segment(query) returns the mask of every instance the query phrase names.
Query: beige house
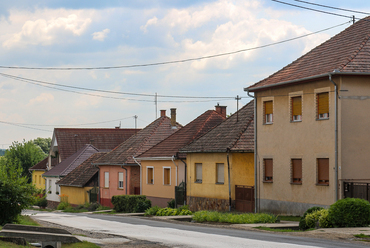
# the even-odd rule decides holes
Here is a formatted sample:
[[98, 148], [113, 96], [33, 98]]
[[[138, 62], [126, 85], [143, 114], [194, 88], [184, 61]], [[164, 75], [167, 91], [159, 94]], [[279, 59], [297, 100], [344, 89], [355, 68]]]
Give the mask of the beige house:
[[286, 214], [301, 214], [311, 206], [328, 206], [346, 196], [368, 197], [356, 189], [354, 182], [358, 184], [368, 182], [370, 178], [370, 169], [369, 165], [370, 155], [369, 143], [370, 135], [370, 66], [370, 17], [361, 20], [269, 77], [245, 89], [249, 93], [254, 93], [255, 101], [255, 166], [257, 170], [256, 187], [257, 185], [256, 204], [257, 211], [265, 211]]

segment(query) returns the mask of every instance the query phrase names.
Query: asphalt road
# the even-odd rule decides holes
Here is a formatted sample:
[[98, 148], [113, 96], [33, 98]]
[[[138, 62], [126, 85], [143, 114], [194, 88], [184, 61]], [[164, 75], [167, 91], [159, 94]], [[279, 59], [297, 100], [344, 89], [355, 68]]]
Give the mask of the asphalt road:
[[367, 247], [369, 246], [326, 240], [267, 233], [246, 231], [242, 230], [194, 225], [188, 225], [177, 223], [157, 221], [144, 218], [94, 214], [81, 214], [59, 213], [32, 211], [27, 211], [26, 214], [35, 214], [34, 218], [50, 222], [60, 225], [67, 226], [93, 232], [101, 232], [118, 235], [130, 238], [154, 242], [158, 242], [171, 247], [254, 247], [269, 248], [267, 247], [286, 248], [297, 247], [304, 248], [321, 247], [336, 248]]

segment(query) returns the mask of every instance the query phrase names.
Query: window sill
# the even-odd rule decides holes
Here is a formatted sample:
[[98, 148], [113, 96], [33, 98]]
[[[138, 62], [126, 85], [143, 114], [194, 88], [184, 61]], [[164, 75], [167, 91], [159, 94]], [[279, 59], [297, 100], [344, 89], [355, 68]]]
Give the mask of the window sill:
[[272, 122], [267, 122], [263, 123], [263, 125], [272, 125], [274, 123]]
[[216, 182], [216, 185], [224, 185], [224, 183], [220, 182]]
[[171, 184], [163, 184], [163, 186], [171, 186]]
[[294, 123], [299, 123], [303, 121], [301, 120], [292, 120], [289, 122]]
[[196, 181], [193, 183], [197, 183], [201, 184], [203, 182], [200, 180]]
[[316, 183], [316, 186], [329, 186], [329, 182], [328, 184], [322, 184]]
[[154, 183], [147, 183], [147, 185], [154, 185]]
[[117, 190], [125, 190], [122, 188], [117, 188]]
[[316, 121], [329, 120], [329, 116], [328, 118], [316, 118]]
[[273, 183], [273, 181], [263, 181], [263, 183]]
[[302, 185], [302, 183], [292, 182], [289, 184], [294, 185]]

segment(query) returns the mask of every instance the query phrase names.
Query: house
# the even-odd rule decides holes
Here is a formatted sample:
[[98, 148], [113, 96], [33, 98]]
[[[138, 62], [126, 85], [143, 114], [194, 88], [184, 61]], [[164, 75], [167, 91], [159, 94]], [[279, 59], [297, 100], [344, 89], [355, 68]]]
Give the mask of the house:
[[357, 22], [280, 70], [263, 80], [245, 89], [248, 93], [253, 92], [256, 104], [255, 111], [255, 124], [256, 142], [255, 146], [257, 175], [256, 209], [262, 211], [294, 215], [301, 214], [311, 206], [320, 206], [327, 207], [343, 197], [350, 195], [365, 198], [365, 194], [353, 192], [356, 187], [347, 187], [355, 183], [360, 184], [369, 181], [370, 175], [369, 159], [370, 118], [368, 114], [370, 108], [370, 16]]
[[[45, 181], [43, 177], [42, 179], [42, 174], [44, 174], [47, 170], [48, 161], [48, 157], [47, 157], [35, 165], [30, 168], [29, 167], [29, 171], [32, 173], [32, 182], [37, 189], [40, 189], [45, 190]], [[52, 167], [56, 165], [58, 161], [57, 160], [56, 158], [51, 158], [51, 164]]]
[[[214, 127], [226, 119], [226, 107], [220, 106], [216, 106], [216, 110], [209, 110], [204, 113], [178, 131], [176, 132], [136, 158], [141, 163], [142, 171], [141, 177], [142, 185], [142, 194], [152, 201], [152, 205], [156, 205], [162, 207], [166, 207], [168, 201], [175, 198], [175, 186], [179, 186], [180, 183], [186, 184], [186, 161], [186, 153], [179, 154], [179, 148], [180, 149], [201, 136]], [[183, 206], [184, 202], [177, 202], [179, 204]]]
[[48, 202], [48, 207], [56, 208], [60, 201], [60, 188], [58, 184], [56, 184], [60, 179], [66, 176], [78, 166], [91, 156], [91, 155], [100, 151], [91, 144], [87, 144], [80, 149], [75, 153], [70, 156], [41, 176], [46, 180], [45, 186], [47, 195], [46, 198]]
[[173, 110], [172, 112], [171, 119], [166, 116], [165, 110], [161, 110], [161, 116], [136, 134], [99, 159], [92, 163], [99, 168], [99, 198], [100, 198], [99, 202], [103, 205], [113, 207], [111, 200], [112, 196], [117, 195], [121, 195], [140, 194], [141, 188], [140, 176], [141, 172], [140, 164], [135, 161], [134, 157], [146, 151], [170, 135], [180, 130], [182, 126], [176, 122], [176, 116]]
[[87, 202], [93, 203], [98, 201], [97, 195], [98, 191], [98, 175], [99, 169], [92, 163], [95, 161], [105, 155], [107, 153], [102, 153], [98, 152], [93, 154], [87, 159], [65, 176], [56, 183], [60, 188], [60, 193], [68, 196], [69, 203], [74, 205], [78, 205], [83, 204]]
[[254, 115], [254, 102], [251, 101], [235, 113], [220, 124], [202, 136], [180, 150], [180, 152], [187, 154], [186, 158], [187, 168], [187, 200], [190, 210], [194, 211], [205, 210], [228, 211], [232, 208], [238, 211], [249, 212], [254, 212], [254, 127], [253, 123]]

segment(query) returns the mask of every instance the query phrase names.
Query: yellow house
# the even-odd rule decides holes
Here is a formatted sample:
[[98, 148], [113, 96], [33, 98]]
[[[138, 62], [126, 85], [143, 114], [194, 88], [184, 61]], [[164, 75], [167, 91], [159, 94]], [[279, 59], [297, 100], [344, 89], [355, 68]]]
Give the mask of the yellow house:
[[[168, 201], [175, 198], [175, 187], [180, 185], [181, 183], [186, 184], [186, 154], [179, 154], [179, 149], [185, 146], [208, 131], [222, 122], [226, 117], [226, 107], [216, 106], [216, 110], [209, 110], [204, 113], [188, 124], [153, 147], [136, 158], [140, 162], [142, 173], [141, 177], [142, 185], [142, 194], [152, 201], [152, 205], [156, 205], [162, 207], [166, 207]], [[176, 123], [176, 119], [172, 117], [177, 117], [173, 112], [176, 110], [171, 108], [171, 121]], [[185, 202], [177, 202], [178, 205], [186, 204], [186, 197], [184, 197]]]
[[207, 210], [228, 211], [232, 209], [243, 212], [254, 212], [254, 135], [253, 118], [254, 103], [252, 101], [212, 130], [179, 151], [187, 154], [186, 160], [187, 166], [187, 200], [189, 207], [192, 211]]
[[[48, 163], [48, 157], [47, 157], [41, 161], [29, 169], [29, 170], [32, 174], [32, 182], [35, 186], [38, 189], [45, 190], [45, 179], [41, 176], [47, 171]], [[53, 165], [54, 167], [57, 163], [57, 159], [51, 158], [52, 167]]]
[[254, 93], [256, 104], [255, 112], [256, 144], [255, 150], [257, 159], [255, 163], [258, 169], [257, 186], [257, 210], [294, 215], [304, 213], [309, 207], [316, 206], [328, 207], [339, 199], [346, 197], [360, 197], [369, 200], [368, 195], [362, 193], [361, 187], [365, 187], [370, 178], [369, 159], [370, 117], [367, 113], [370, 109], [370, 40], [370, 17], [359, 21], [269, 77], [245, 89], [246, 91]]

